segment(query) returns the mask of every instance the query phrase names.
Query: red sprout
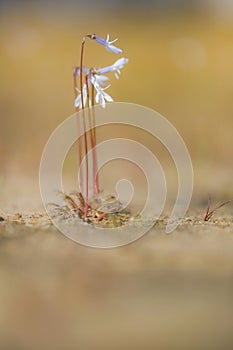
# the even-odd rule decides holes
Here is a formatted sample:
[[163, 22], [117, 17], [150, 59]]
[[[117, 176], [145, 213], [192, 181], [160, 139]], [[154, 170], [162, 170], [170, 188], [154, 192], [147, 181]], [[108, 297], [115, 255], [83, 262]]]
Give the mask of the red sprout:
[[233, 200], [229, 200], [222, 202], [221, 202], [215, 207], [211, 210], [210, 209], [210, 195], [208, 198], [208, 203], [206, 211], [204, 218], [204, 221], [209, 221], [209, 219], [213, 216], [217, 209], [218, 210], [220, 208], [233, 201]]

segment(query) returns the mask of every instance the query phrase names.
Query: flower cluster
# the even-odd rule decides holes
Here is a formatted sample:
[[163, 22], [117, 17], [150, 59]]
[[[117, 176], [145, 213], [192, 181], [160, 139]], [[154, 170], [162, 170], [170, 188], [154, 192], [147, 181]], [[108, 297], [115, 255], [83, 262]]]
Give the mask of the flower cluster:
[[[106, 102], [112, 102], [113, 98], [108, 94], [104, 91], [111, 86], [110, 84], [106, 86], [106, 84], [109, 79], [105, 74], [113, 72], [116, 79], [118, 79], [122, 69], [127, 62], [128, 64], [128, 58], [122, 57], [116, 61], [111, 65], [101, 68], [97, 69], [93, 68], [89, 69], [85, 67], [79, 67], [76, 69], [76, 73], [79, 77], [81, 74], [85, 74], [85, 82], [82, 87], [82, 92], [76, 88], [79, 93], [75, 100], [75, 108], [84, 108], [88, 102], [89, 107], [91, 107], [93, 102], [89, 96], [88, 92], [90, 87], [93, 86], [96, 93], [95, 98], [95, 102], [105, 108]], [[113, 45], [118, 39], [112, 40], [114, 41], [109, 41], [109, 35], [107, 35], [107, 39], [105, 40], [93, 34], [85, 36], [93, 40], [102, 45], [110, 52], [117, 54], [124, 52], [121, 49]]]

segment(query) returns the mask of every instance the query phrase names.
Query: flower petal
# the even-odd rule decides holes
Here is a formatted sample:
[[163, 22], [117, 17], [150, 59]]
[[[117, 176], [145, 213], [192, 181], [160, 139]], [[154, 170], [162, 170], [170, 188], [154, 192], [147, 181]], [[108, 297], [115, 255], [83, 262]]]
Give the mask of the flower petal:
[[[89, 73], [89, 69], [86, 67], [82, 67], [82, 70], [84, 74], [88, 74]], [[79, 76], [80, 76], [80, 68], [79, 66], [76, 70], [76, 75]]]
[[109, 78], [103, 75], [97, 75], [96, 73], [95, 78], [96, 80], [99, 85], [102, 86], [106, 83], [107, 80], [109, 80]]
[[100, 93], [102, 92], [97, 92], [96, 97], [96, 103], [100, 104], [104, 109], [106, 105], [106, 104], [102, 94]]
[[113, 45], [109, 44], [107, 45], [106, 46], [106, 50], [113, 53], [117, 54], [121, 54], [123, 51], [123, 50]]
[[123, 68], [124, 68], [124, 64], [128, 63], [128, 59], [124, 57], [122, 57], [113, 63], [112, 65], [97, 69], [97, 73], [101, 75], [104, 74], [111, 72], [118, 71]]
[[[76, 98], [74, 104], [76, 108], [80, 108], [80, 109], [85, 107], [87, 100], [87, 87], [85, 83], [83, 86], [82, 93], [83, 91], [83, 107], [82, 105], [82, 101], [81, 92]], [[75, 89], [78, 91], [80, 91], [77, 88]]]
[[124, 65], [128, 63], [128, 58], [123, 57], [114, 62], [113, 66], [117, 68], [115, 69], [121, 69], [125, 66]]
[[113, 71], [113, 65], [109, 66], [108, 66], [101, 68], [100, 67], [97, 71], [99, 75], [100, 73], [100, 75], [108, 73]]
[[119, 54], [123, 52], [121, 49], [113, 45], [111, 45], [119, 39], [112, 40], [114, 41], [109, 41], [110, 38], [108, 33], [107, 38], [105, 41], [103, 38], [99, 37], [94, 34], [91, 35], [89, 35], [87, 36], [94, 40], [98, 43], [104, 46], [108, 50], [106, 51], [112, 52], [116, 54]]
[[103, 92], [103, 95], [104, 99], [108, 101], [109, 102], [113, 102], [114, 101], [112, 97], [105, 92]]
[[78, 95], [75, 100], [74, 105], [76, 108], [79, 108], [81, 103], [81, 95]]
[[119, 79], [119, 76], [118, 71], [115, 71], [114, 74], [115, 78], [118, 79]]

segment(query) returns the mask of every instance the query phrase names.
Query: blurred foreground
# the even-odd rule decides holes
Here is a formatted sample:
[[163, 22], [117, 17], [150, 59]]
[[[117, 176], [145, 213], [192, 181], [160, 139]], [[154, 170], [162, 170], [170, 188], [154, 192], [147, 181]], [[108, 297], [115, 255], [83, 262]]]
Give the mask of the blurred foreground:
[[232, 301], [233, 287], [233, 238], [232, 234], [233, 222], [229, 212], [214, 222], [204, 223], [191, 217], [170, 235], [165, 235], [163, 224], [158, 223], [151, 232], [133, 244], [113, 250], [98, 250], [84, 247], [74, 243], [52, 228], [41, 227], [36, 225], [29, 227], [16, 222], [0, 223], [0, 304], [0, 348], [5, 350], [80, 349], [112, 350], [123, 349], [187, 349], [212, 350], [219, 349], [230, 350], [233, 346], [233, 305]]

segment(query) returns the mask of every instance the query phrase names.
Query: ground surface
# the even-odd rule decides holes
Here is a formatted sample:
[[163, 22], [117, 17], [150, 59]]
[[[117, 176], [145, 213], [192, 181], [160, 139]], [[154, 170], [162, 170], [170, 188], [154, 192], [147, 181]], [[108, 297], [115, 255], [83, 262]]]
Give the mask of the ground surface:
[[205, 224], [200, 216], [190, 216], [185, 219], [176, 231], [169, 235], [164, 234], [165, 220], [160, 220], [156, 226], [141, 239], [132, 244], [120, 248], [108, 250], [87, 248], [69, 240], [48, 223], [44, 216], [25, 216], [15, 215], [0, 223], [0, 348], [16, 350], [39, 349], [222, 349], [233, 349], [233, 219], [228, 208], [215, 215], [215, 219]]

